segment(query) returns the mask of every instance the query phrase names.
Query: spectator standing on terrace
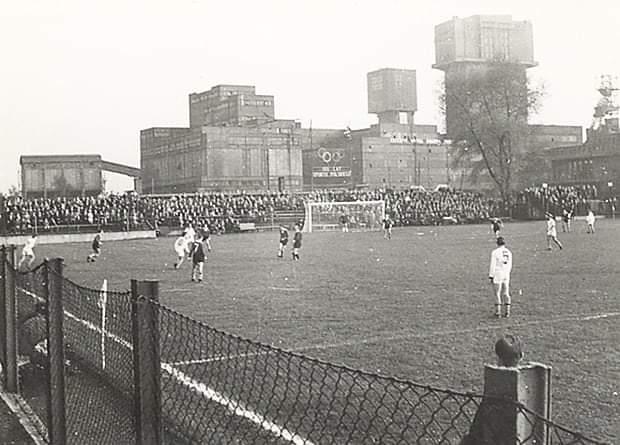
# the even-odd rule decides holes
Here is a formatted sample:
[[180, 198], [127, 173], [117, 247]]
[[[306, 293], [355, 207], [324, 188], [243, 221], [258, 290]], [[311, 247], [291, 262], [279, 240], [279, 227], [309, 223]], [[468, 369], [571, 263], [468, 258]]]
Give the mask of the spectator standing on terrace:
[[555, 217], [552, 213], [546, 213], [547, 220], [546, 225], [547, 250], [552, 251], [551, 240], [559, 247], [560, 251], [563, 247], [561, 243], [557, 237], [557, 233]]
[[21, 257], [17, 269], [19, 270], [25, 265], [28, 270], [32, 267], [31, 266], [35, 259], [34, 247], [35, 247], [37, 240], [37, 235], [33, 234], [25, 243], [22, 249]]
[[285, 248], [288, 243], [288, 238], [289, 236], [287, 228], [284, 226], [280, 226], [279, 235], [280, 235], [279, 240], [279, 248], [278, 257], [281, 258], [283, 257], [284, 251]]
[[91, 245], [92, 249], [92, 253], [87, 256], [87, 262], [95, 262], [96, 260], [99, 256], [101, 252], [103, 230], [100, 230], [94, 237]]
[[193, 242], [190, 251], [190, 256], [192, 260], [192, 268], [191, 281], [196, 282], [202, 282], [203, 278], [204, 268], [204, 264], [206, 260], [205, 245], [202, 239], [199, 235]]
[[586, 217], [586, 233], [590, 234], [594, 234], [595, 233], [595, 229], [594, 227], [596, 219], [594, 214], [592, 210], [590, 208]]
[[301, 248], [302, 244], [302, 234], [300, 230], [300, 225], [296, 223], [295, 227], [295, 231], [293, 239], [293, 247], [292, 256], [295, 261], [299, 260], [299, 249]]
[[496, 239], [497, 248], [492, 251], [489, 272], [489, 279], [493, 285], [495, 297], [495, 317], [510, 317], [511, 299], [509, 289], [510, 277], [512, 266], [512, 253], [505, 245], [505, 240], [501, 236]]

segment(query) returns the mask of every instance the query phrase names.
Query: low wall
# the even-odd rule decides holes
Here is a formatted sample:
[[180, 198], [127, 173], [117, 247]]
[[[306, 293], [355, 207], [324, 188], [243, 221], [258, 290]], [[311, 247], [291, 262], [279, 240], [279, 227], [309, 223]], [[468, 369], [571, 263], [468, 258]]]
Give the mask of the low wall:
[[[56, 244], [82, 242], [91, 242], [96, 233], [72, 233], [70, 234], [44, 234], [38, 235], [37, 244]], [[151, 230], [145, 230], [143, 231], [113, 232], [104, 232], [103, 237], [103, 241], [110, 241], [134, 239], [147, 239], [156, 237], [155, 231]], [[15, 236], [0, 236], [0, 245], [23, 245], [31, 235], [17, 235]]]

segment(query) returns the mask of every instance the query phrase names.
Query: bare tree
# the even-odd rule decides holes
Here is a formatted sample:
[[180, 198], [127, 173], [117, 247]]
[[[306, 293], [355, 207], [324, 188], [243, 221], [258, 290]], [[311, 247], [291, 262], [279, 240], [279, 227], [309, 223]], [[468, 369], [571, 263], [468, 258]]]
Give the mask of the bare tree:
[[476, 180], [482, 172], [486, 172], [492, 180], [503, 200], [508, 200], [525, 151], [528, 128], [528, 115], [538, 109], [543, 93], [542, 88], [530, 88], [524, 66], [503, 62], [471, 66], [466, 69], [457, 69], [446, 73], [445, 88], [440, 102], [446, 121], [448, 136], [453, 142], [452, 156], [456, 165], [462, 165], [466, 160], [471, 167], [472, 180]]

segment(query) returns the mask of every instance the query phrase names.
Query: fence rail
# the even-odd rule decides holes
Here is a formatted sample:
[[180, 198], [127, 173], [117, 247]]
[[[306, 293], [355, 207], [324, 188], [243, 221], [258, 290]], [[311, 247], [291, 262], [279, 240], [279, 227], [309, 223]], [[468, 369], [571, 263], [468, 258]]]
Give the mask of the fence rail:
[[[49, 443], [103, 444], [152, 443], [319, 444], [556, 444], [603, 444], [552, 422], [516, 401], [443, 389], [333, 364], [229, 334], [176, 312], [157, 301], [157, 283], [133, 282], [131, 293], [84, 288], [63, 277], [59, 259], [24, 273], [15, 270], [8, 247], [0, 251], [6, 273], [2, 275], [2, 328], [10, 339], [7, 298], [17, 301], [15, 338], [19, 338], [19, 355], [28, 356], [30, 364], [20, 368], [22, 393], [49, 431], [43, 432]], [[1, 349], [4, 384], [12, 363], [7, 339]]]

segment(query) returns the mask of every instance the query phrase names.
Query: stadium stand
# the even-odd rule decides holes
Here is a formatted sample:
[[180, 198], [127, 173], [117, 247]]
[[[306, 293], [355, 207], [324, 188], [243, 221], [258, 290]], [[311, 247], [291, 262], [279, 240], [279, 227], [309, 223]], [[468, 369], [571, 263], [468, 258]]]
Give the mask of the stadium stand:
[[444, 189], [436, 191], [410, 190], [324, 190], [302, 193], [208, 193], [163, 195], [111, 194], [93, 197], [62, 198], [25, 200], [20, 197], [9, 197], [4, 199], [0, 230], [8, 234], [87, 232], [102, 227], [107, 231], [163, 228], [178, 229], [190, 224], [200, 227], [208, 227], [212, 233], [221, 234], [241, 231], [253, 223], [257, 229], [272, 229], [280, 224], [290, 225], [302, 218], [305, 202], [333, 202], [382, 200], [386, 201], [386, 212], [398, 226], [443, 224], [447, 221], [458, 224], [482, 222], [493, 216], [525, 218], [541, 218], [547, 210], [559, 216], [564, 208], [572, 209], [572, 215], [584, 215], [590, 207], [598, 214], [615, 210], [616, 200], [599, 201], [596, 186], [540, 186], [527, 188], [515, 194], [510, 203], [478, 193]]

